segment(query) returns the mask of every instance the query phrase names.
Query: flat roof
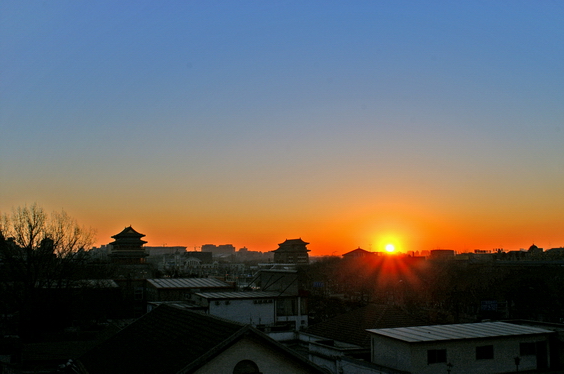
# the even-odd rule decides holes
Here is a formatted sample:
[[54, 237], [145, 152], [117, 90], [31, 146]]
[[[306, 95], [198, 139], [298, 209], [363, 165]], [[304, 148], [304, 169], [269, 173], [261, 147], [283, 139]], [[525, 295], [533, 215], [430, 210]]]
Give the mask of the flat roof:
[[201, 288], [224, 287], [231, 287], [229, 284], [214, 278], [163, 278], [161, 279], [147, 279], [148, 282], [156, 288]]
[[368, 329], [367, 331], [371, 333], [396, 339], [411, 343], [452, 340], [468, 339], [487, 338], [507, 336], [513, 336], [551, 333], [552, 331], [535, 327], [518, 325], [504, 322], [483, 322], [475, 323], [442, 325], [422, 326], [393, 328], [377, 329]]
[[240, 292], [235, 291], [231, 292], [213, 292], [195, 293], [199, 296], [208, 299], [247, 299], [270, 298], [274, 298], [280, 296], [280, 292], [264, 291], [260, 291], [252, 292], [254, 291], [246, 292]]

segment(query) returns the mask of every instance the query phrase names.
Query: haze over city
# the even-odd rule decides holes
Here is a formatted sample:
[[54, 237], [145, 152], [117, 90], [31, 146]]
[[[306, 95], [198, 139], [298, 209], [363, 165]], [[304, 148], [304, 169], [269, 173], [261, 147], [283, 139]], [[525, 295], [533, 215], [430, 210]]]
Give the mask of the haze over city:
[[388, 243], [405, 252], [441, 248], [462, 251], [526, 248], [532, 244], [546, 248], [564, 246], [564, 105], [564, 43], [564, 2], [444, 2], [291, 2], [140, 2], [2, 1], [0, 5], [0, 124], [3, 142], [0, 148], [0, 214], [15, 207], [37, 203], [48, 211], [64, 209], [82, 224], [97, 229], [97, 245], [110, 243], [110, 237], [130, 225], [145, 235], [149, 245], [197, 247], [207, 243], [230, 244], [256, 251], [272, 251], [287, 238], [303, 238], [314, 256], [345, 253], [357, 247], [382, 252]]

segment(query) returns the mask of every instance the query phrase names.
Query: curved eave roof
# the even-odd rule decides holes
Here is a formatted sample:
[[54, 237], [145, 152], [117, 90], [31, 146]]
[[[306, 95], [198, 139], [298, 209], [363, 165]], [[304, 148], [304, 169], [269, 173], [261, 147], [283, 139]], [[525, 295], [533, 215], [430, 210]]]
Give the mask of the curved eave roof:
[[138, 238], [144, 237], [145, 235], [140, 233], [135, 230], [130, 226], [124, 228], [121, 232], [111, 237], [116, 239], [121, 238], [129, 238], [133, 237]]

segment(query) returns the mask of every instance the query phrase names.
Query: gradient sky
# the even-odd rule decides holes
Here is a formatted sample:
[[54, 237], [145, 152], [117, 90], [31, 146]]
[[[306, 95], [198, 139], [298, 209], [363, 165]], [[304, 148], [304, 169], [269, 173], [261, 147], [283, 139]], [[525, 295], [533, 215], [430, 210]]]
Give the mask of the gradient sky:
[[402, 252], [445, 248], [457, 250], [527, 248], [533, 243], [545, 248], [564, 246], [564, 1], [274, 1], [32, 1], [4, 0], [0, 2], [0, 212], [36, 202], [48, 211], [63, 209], [81, 223], [97, 229], [97, 245], [109, 243], [113, 235], [130, 225], [145, 235], [149, 245], [185, 245], [191, 249], [207, 243], [234, 245], [260, 251], [273, 250], [287, 238], [303, 238], [315, 255], [344, 253], [359, 247], [376, 252], [392, 241]]

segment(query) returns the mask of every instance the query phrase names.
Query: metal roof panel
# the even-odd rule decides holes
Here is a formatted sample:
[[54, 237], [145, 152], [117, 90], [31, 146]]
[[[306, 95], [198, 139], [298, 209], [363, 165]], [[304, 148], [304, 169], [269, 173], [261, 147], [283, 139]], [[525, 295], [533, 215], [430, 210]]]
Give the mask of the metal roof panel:
[[484, 322], [478, 323], [443, 325], [421, 326], [396, 328], [376, 329], [367, 329], [368, 332], [412, 343], [421, 342], [452, 340], [485, 338], [494, 337], [539, 334], [551, 333], [551, 331], [539, 328], [519, 325], [503, 322]]
[[224, 287], [231, 287], [229, 284], [214, 278], [163, 278], [159, 279], [149, 279], [147, 280], [150, 284], [156, 288], [201, 288]]
[[213, 292], [195, 293], [199, 296], [208, 299], [247, 299], [270, 298], [274, 298], [280, 296], [280, 292], [261, 291], [247, 292], [240, 292], [234, 291], [232, 292]]

